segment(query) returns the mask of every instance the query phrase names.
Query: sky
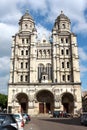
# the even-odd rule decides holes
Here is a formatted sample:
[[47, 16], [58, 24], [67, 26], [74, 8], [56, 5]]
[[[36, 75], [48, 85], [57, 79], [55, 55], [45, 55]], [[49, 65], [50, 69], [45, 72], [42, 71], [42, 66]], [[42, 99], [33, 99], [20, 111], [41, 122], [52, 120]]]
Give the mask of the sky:
[[28, 10], [30, 14], [33, 18], [35, 22], [36, 27], [39, 35], [41, 35], [45, 33], [48, 36], [50, 34], [54, 24], [55, 20], [56, 19], [59, 14], [60, 16], [61, 11], [63, 11], [65, 15], [69, 17], [71, 21], [71, 31], [77, 35], [78, 48], [79, 58], [80, 70], [80, 74], [82, 86], [82, 91], [83, 91], [87, 90], [87, 0], [44, 0], [4, 0], [0, 1], [0, 93], [8, 94], [8, 85], [10, 70], [10, 62], [11, 54], [12, 36], [15, 35], [18, 31], [19, 27], [18, 23], [22, 15]]

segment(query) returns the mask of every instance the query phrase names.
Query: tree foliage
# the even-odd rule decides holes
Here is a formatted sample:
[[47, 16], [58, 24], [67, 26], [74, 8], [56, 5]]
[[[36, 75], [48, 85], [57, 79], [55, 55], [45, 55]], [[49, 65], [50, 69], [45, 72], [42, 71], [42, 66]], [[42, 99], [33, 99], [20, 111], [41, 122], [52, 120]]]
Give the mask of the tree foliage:
[[0, 95], [0, 106], [2, 109], [7, 108], [7, 95], [1, 94]]

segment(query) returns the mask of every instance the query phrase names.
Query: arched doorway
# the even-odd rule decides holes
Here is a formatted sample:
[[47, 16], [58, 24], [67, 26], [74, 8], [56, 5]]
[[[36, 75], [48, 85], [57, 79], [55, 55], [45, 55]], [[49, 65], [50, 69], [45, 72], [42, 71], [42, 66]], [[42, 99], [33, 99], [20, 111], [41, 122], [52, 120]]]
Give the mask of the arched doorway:
[[18, 93], [16, 97], [20, 105], [20, 112], [25, 113], [27, 113], [28, 109], [28, 96], [24, 93], [19, 93], [19, 95]]
[[74, 96], [72, 94], [68, 93], [64, 93], [62, 96], [62, 98], [63, 110], [67, 112], [68, 113], [73, 113], [74, 111]]
[[46, 90], [43, 90], [39, 91], [36, 95], [37, 100], [39, 103], [39, 113], [49, 113], [51, 111], [52, 112], [53, 111], [54, 103], [54, 97], [52, 93], [50, 91]]

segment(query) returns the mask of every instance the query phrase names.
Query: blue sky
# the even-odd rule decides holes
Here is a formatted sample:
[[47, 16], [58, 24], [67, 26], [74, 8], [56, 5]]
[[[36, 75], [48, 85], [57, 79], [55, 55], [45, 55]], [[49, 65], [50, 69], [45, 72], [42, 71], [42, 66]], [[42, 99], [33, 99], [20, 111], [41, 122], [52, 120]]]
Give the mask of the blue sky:
[[12, 40], [12, 36], [19, 31], [18, 30], [19, 26], [18, 25], [19, 20], [21, 17], [26, 11], [28, 9], [30, 14], [31, 14], [35, 21], [36, 27], [40, 36], [45, 33], [48, 36], [50, 33], [52, 29], [54, 22], [57, 17], [61, 12], [61, 10], [63, 11], [65, 15], [66, 15], [70, 18], [71, 22], [71, 31], [75, 33], [77, 36], [78, 45], [79, 49], [78, 48], [79, 56], [80, 70], [81, 74], [82, 90], [87, 90], [87, 0], [72, 0], [74, 1], [68, 0], [4, 0], [0, 2], [0, 93], [4, 93], [7, 94], [7, 89], [9, 77], [10, 66], [11, 48]]

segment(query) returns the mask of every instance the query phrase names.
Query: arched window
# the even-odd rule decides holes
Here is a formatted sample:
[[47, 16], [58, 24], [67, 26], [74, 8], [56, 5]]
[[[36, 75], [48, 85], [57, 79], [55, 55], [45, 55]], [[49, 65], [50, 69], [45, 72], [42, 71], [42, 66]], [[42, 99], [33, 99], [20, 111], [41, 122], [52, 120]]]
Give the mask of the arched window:
[[26, 55], [28, 55], [28, 50], [26, 50]]
[[21, 62], [21, 68], [23, 68], [23, 62]]
[[64, 40], [65, 39], [61, 38], [61, 43], [64, 43]]
[[28, 76], [26, 74], [25, 79], [26, 83], [28, 80]]
[[43, 56], [46, 57], [46, 50], [43, 50]]
[[29, 43], [29, 39], [27, 37], [26, 42], [27, 43]]
[[69, 68], [69, 62], [67, 62], [67, 68]]
[[62, 28], [65, 29], [65, 24], [62, 24]]
[[67, 80], [70, 81], [70, 75], [67, 75]]
[[50, 54], [50, 50], [47, 50], [47, 56], [50, 57], [51, 53]]
[[39, 50], [39, 57], [42, 57], [42, 50]]
[[25, 63], [26, 69], [28, 68], [28, 62]]
[[28, 27], [28, 25], [26, 23], [25, 26], [26, 30]]
[[24, 38], [22, 38], [22, 43], [24, 43]]
[[52, 67], [50, 63], [49, 62], [46, 66], [46, 71], [48, 75], [48, 80], [52, 80]]
[[64, 50], [62, 48], [61, 52], [62, 56], [64, 54]]
[[21, 54], [22, 55], [24, 55], [24, 51], [22, 49]]
[[65, 75], [62, 75], [62, 81], [65, 81]]
[[43, 75], [41, 75], [43, 71], [44, 73], [44, 65], [43, 64], [39, 64], [38, 67], [38, 77], [39, 83], [41, 80], [41, 76]]
[[66, 50], [66, 55], [70, 54], [69, 53], [69, 50], [67, 48]]
[[64, 62], [62, 62], [62, 68], [64, 68]]
[[66, 43], [68, 43], [68, 38], [66, 38]]
[[20, 81], [23, 81], [23, 75], [20, 76]]

